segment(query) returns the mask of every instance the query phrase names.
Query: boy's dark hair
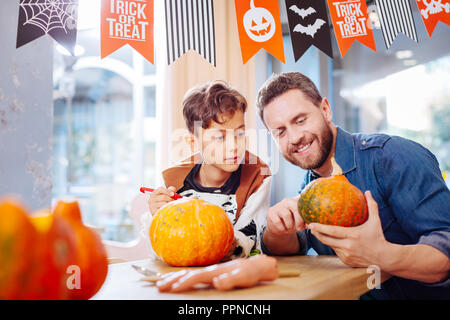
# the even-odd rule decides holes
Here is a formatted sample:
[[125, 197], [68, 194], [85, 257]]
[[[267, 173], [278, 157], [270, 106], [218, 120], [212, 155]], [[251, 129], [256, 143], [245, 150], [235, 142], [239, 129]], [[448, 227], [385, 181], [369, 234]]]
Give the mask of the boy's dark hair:
[[218, 115], [223, 114], [228, 114], [233, 115], [238, 110], [246, 111], [247, 106], [247, 102], [243, 95], [236, 90], [232, 88], [224, 81], [213, 81], [198, 86], [191, 89], [187, 92], [183, 100], [183, 114], [187, 128], [192, 133], [194, 133], [195, 127], [195, 122], [201, 122], [202, 128], [207, 129], [210, 125], [210, 121], [213, 120], [219, 124]]
[[264, 123], [263, 114], [263, 110], [272, 100], [289, 90], [294, 89], [299, 89], [314, 105], [319, 106], [322, 100], [322, 97], [315, 84], [306, 76], [298, 72], [287, 72], [289, 73], [274, 74], [266, 81], [258, 92], [257, 102], [257, 107], [259, 110], [259, 115]]

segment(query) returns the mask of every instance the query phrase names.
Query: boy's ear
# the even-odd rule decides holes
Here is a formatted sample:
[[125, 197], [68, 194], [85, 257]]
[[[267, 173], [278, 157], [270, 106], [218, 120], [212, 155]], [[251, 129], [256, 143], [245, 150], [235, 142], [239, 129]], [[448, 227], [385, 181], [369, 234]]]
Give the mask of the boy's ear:
[[184, 137], [185, 143], [191, 147], [192, 149], [194, 146], [194, 141], [195, 143], [194, 136], [193, 134], [189, 134]]

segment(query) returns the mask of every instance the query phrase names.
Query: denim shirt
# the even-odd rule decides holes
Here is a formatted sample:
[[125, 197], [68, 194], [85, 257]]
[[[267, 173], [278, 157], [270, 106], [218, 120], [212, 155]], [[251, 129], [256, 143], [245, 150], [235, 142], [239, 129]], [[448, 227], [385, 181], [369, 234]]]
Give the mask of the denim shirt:
[[[349, 181], [363, 192], [369, 189], [378, 205], [380, 218], [385, 238], [389, 242], [403, 245], [424, 244], [434, 247], [450, 258], [450, 192], [443, 179], [437, 159], [431, 152], [419, 144], [404, 138], [382, 134], [351, 134], [338, 127], [335, 152], [335, 159], [342, 169], [343, 173]], [[373, 289], [363, 297], [383, 299], [450, 299], [450, 278], [439, 283], [429, 284], [394, 276], [382, 284], [380, 289]], [[301, 250], [300, 254], [305, 254], [311, 247], [320, 255], [334, 255], [335, 253], [331, 248], [323, 244], [307, 230], [297, 233]], [[300, 191], [310, 182], [316, 178], [312, 171], [308, 171]], [[263, 253], [271, 254], [267, 250], [262, 244]]]

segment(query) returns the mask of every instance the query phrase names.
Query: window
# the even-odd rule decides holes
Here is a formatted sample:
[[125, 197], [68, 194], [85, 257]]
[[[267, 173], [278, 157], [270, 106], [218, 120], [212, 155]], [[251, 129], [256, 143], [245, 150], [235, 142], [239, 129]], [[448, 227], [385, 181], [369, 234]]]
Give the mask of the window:
[[76, 57], [69, 56], [62, 47], [56, 46], [54, 52], [54, 84], [53, 199], [68, 195], [76, 197], [79, 201], [85, 223], [103, 228], [102, 238], [107, 240], [128, 241], [137, 237], [138, 233], [136, 226], [129, 216], [130, 204], [142, 185], [156, 185], [156, 145], [159, 138], [158, 124], [155, 105], [156, 68], [128, 46], [123, 47], [105, 59], [100, 60], [100, 1], [80, 0]]
[[437, 158], [447, 185], [450, 185], [448, 174], [450, 170], [450, 137], [450, 43], [448, 39], [448, 27], [441, 23], [437, 25], [431, 38], [427, 32], [417, 6], [413, 6], [412, 10], [419, 41], [418, 43], [400, 33], [390, 48], [386, 49], [379, 25], [375, 24], [374, 35], [377, 47], [377, 53], [360, 44], [355, 43], [344, 58], [333, 59], [332, 66], [333, 96], [335, 108], [334, 116], [337, 124], [350, 132], [374, 133], [379, 132], [405, 137], [417, 142], [429, 149]]
[[450, 55], [394, 73], [382, 79], [370, 82], [353, 90], [341, 92], [347, 101], [352, 101], [353, 109], [358, 111], [348, 117], [358, 124], [353, 127], [362, 127], [364, 131], [383, 132], [408, 138], [421, 144], [434, 153], [438, 160], [446, 182], [450, 185], [449, 175], [450, 171]]

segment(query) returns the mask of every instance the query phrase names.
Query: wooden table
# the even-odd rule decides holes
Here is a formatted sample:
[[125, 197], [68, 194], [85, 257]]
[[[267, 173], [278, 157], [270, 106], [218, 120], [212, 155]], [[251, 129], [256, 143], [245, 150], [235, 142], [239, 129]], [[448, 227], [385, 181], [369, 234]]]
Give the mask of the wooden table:
[[[130, 265], [135, 264], [149, 267], [153, 270], [163, 273], [182, 269], [170, 267], [160, 260], [145, 260], [114, 264], [109, 266], [108, 276], [102, 288], [92, 299], [118, 300], [140, 299], [155, 300], [207, 300], [211, 299], [220, 300], [286, 300], [309, 299], [357, 299], [368, 290], [367, 281], [374, 273], [368, 273], [366, 268], [352, 268], [345, 265], [335, 256], [290, 256], [288, 257], [277, 257], [279, 270], [297, 270], [301, 273], [299, 277], [279, 278], [272, 282], [264, 282], [253, 287], [222, 292], [211, 288], [200, 289], [178, 294], [160, 293], [154, 285], [140, 280], [143, 276], [136, 272]], [[390, 276], [381, 271], [380, 277], [381, 282], [386, 281]]]

